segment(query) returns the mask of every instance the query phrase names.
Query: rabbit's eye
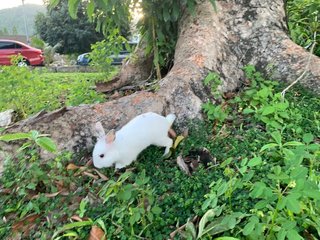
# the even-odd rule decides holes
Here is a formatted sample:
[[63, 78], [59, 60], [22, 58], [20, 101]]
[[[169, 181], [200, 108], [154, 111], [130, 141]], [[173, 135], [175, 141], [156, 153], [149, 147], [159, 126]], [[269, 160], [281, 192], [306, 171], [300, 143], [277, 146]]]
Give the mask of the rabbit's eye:
[[99, 155], [101, 159], [102, 158], [104, 157], [104, 154], [101, 154]]

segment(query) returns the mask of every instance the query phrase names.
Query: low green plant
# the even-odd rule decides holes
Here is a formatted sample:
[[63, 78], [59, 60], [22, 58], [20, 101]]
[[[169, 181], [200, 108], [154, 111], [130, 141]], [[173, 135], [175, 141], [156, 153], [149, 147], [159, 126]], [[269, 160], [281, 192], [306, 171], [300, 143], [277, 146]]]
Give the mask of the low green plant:
[[[291, 118], [284, 118], [280, 128], [274, 127], [267, 122], [263, 121], [260, 109], [273, 104], [274, 97], [283, 87], [266, 80], [252, 68], [248, 68], [248, 78], [255, 87], [249, 85], [233, 99], [222, 99], [216, 104], [226, 104], [228, 108], [228, 121], [224, 121], [219, 134], [212, 134], [212, 121], [192, 121], [188, 127], [188, 135], [176, 146], [170, 158], [162, 159], [163, 149], [151, 147], [142, 152], [126, 172], [115, 172], [111, 168], [98, 170], [88, 166], [70, 166], [70, 162], [83, 163], [90, 159], [85, 156], [80, 158], [66, 153], [60, 154], [49, 161], [45, 161], [39, 157], [38, 151], [27, 148], [15, 155], [15, 159], [8, 159], [1, 179], [0, 210], [0, 238], [5, 239], [18, 232], [23, 239], [86, 239], [91, 233], [93, 226], [97, 226], [108, 239], [167, 239], [170, 234], [177, 233], [174, 239], [212, 239], [225, 240], [248, 239], [320, 239], [319, 207], [320, 203], [320, 188], [319, 105], [319, 98], [300, 87], [295, 87], [286, 95], [290, 107], [283, 109]], [[204, 147], [217, 159], [217, 164], [206, 167], [200, 161], [198, 166], [189, 177], [178, 168], [175, 160], [179, 155], [186, 160], [197, 160], [194, 151]], [[254, 112], [243, 114], [245, 108], [254, 108]], [[269, 89], [267, 96], [258, 92], [265, 88]], [[30, 223], [25, 220], [35, 215], [37, 219]], [[267, 114], [270, 121], [275, 120], [275, 114]], [[21, 229], [22, 221], [30, 230]]]
[[[271, 172], [266, 174], [266, 178], [260, 180], [253, 183], [249, 195], [253, 202], [258, 200], [251, 212], [254, 213], [244, 228], [242, 233], [246, 236], [255, 237], [263, 236], [267, 239], [303, 239], [302, 234], [304, 231], [311, 232], [319, 237], [320, 227], [317, 216], [319, 213], [318, 205], [320, 200], [319, 187], [315, 182], [319, 181], [314, 178], [314, 171], [318, 171], [320, 164], [314, 165], [314, 160], [319, 158], [319, 144], [310, 144], [313, 138], [309, 135], [305, 135], [304, 138], [308, 145], [306, 145], [301, 142], [288, 142], [281, 144], [280, 134], [272, 133], [273, 137], [277, 143], [264, 145], [261, 150], [276, 151], [278, 162], [269, 163], [269, 169], [271, 166]], [[305, 161], [311, 159], [312, 163], [309, 166], [309, 172]], [[290, 146], [294, 148], [288, 149], [281, 146]]]
[[[252, 129], [256, 134], [252, 142], [244, 143], [251, 147], [252, 152], [245, 152], [235, 140], [229, 144], [239, 151], [237, 159], [229, 156], [218, 168], [224, 171], [222, 177], [218, 180], [213, 181], [202, 205], [202, 210], [207, 212], [200, 219], [206, 222], [205, 226], [196, 225], [189, 221], [181, 235], [188, 239], [196, 239], [200, 236], [210, 239], [214, 239], [216, 233], [210, 229], [222, 223], [223, 219], [229, 214], [242, 212], [243, 216], [241, 221], [232, 220], [233, 225], [229, 228], [225, 226], [219, 226], [223, 237], [232, 236], [241, 239], [302, 239], [307, 235], [314, 239], [320, 238], [319, 222], [316, 216], [319, 212], [320, 195], [319, 180], [319, 144], [313, 141], [316, 139], [312, 133], [317, 127], [317, 118], [304, 109], [307, 103], [298, 103], [283, 100], [278, 92], [282, 87], [278, 83], [264, 79], [261, 73], [257, 72], [253, 66], [246, 66], [244, 70], [250, 83], [240, 94], [233, 99], [220, 103], [220, 107], [224, 105], [229, 107], [228, 115], [235, 114], [239, 117], [227, 116], [225, 117], [236, 122], [240, 120], [239, 130], [235, 130], [237, 123], [228, 127], [235, 136], [238, 131], [248, 137], [248, 133], [242, 132], [247, 124], [252, 127], [259, 126], [264, 132]], [[207, 217], [215, 214], [217, 206], [223, 208], [223, 213], [211, 218]], [[305, 122], [307, 116], [315, 121]], [[221, 144], [219, 135], [214, 139]], [[253, 118], [244, 118], [248, 116], [253, 116]], [[263, 135], [262, 139], [256, 136]], [[205, 236], [199, 234], [204, 232]]]
[[[212, 95], [214, 99], [214, 103], [213, 101], [209, 101], [206, 103], [202, 105], [202, 108], [207, 115], [208, 119], [217, 123], [224, 123], [228, 115], [229, 110], [228, 107], [223, 100], [221, 94], [218, 89], [219, 85], [220, 87], [221, 81], [219, 75], [215, 73], [210, 72], [206, 77], [204, 80], [204, 85], [209, 87], [211, 95]], [[216, 103], [221, 103], [219, 104]]]
[[48, 137], [50, 135], [44, 134], [39, 134], [39, 132], [34, 130], [33, 130], [28, 133], [21, 133], [23, 132], [1, 135], [0, 137], [0, 141], [4, 141], [8, 142], [20, 140], [28, 140], [19, 148], [19, 152], [27, 148], [33, 148], [36, 146], [38, 146], [45, 150], [49, 152], [55, 153], [57, 149], [56, 145], [55, 144], [52, 139]]
[[[154, 190], [149, 187], [148, 184], [150, 178], [146, 176], [145, 170], [135, 176], [134, 183], [125, 183], [132, 176], [132, 172], [126, 172], [119, 177], [116, 181], [110, 179], [101, 189], [99, 195], [103, 198], [103, 202], [110, 211], [104, 215], [104, 219], [108, 219], [109, 222], [117, 228], [121, 226], [124, 235], [135, 237], [150, 237], [153, 235], [150, 229], [154, 221], [160, 214], [162, 210], [157, 206], [154, 195]], [[116, 228], [113, 232], [110, 228], [108, 235], [112, 238], [118, 235]]]
[[289, 107], [289, 101], [282, 99], [281, 94], [276, 92], [275, 89], [279, 84], [277, 82], [263, 79], [262, 74], [256, 71], [254, 66], [248, 65], [250, 66], [243, 67], [247, 78], [250, 82], [250, 86], [245, 89], [242, 96], [237, 99], [242, 110], [243, 114], [253, 114], [256, 119], [266, 124], [268, 128], [281, 129], [284, 125], [285, 121], [289, 119], [290, 117], [287, 110]]

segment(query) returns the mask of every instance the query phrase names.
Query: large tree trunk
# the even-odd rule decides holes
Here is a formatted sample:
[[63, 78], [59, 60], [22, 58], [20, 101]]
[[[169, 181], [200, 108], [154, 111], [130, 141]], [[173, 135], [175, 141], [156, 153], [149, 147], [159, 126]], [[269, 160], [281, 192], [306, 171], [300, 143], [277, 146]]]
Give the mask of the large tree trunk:
[[[93, 146], [91, 125], [98, 120], [102, 121], [105, 129], [116, 128], [121, 126], [134, 116], [143, 112], [152, 111], [164, 114], [174, 112], [177, 116], [177, 122], [183, 125], [186, 120], [197, 118], [201, 118], [201, 104], [209, 98], [209, 92], [202, 84], [204, 78], [210, 71], [217, 72], [221, 77], [222, 82], [220, 90], [224, 92], [231, 91], [241, 87], [244, 76], [242, 67], [248, 64], [256, 65], [258, 69], [264, 71], [268, 68], [275, 79], [288, 82], [294, 81], [304, 71], [309, 58], [310, 64], [306, 76], [301, 83], [319, 93], [320, 87], [320, 58], [312, 56], [302, 48], [293, 43], [288, 36], [283, 0], [262, 1], [258, 0], [225, 0], [217, 1], [217, 13], [208, 0], [199, 2], [194, 17], [187, 13], [181, 18], [179, 37], [177, 43], [173, 68], [160, 82], [160, 88], [158, 92], [154, 93], [139, 92], [121, 99], [102, 104], [77, 107], [65, 109], [57, 114], [48, 114], [32, 120], [19, 123], [7, 130], [8, 132], [25, 131], [36, 129], [43, 133], [48, 133], [56, 140], [60, 150], [65, 149], [75, 151]], [[135, 76], [141, 71], [141, 63], [139, 71], [132, 70], [132, 74], [123, 71], [119, 78], [137, 80]], [[12, 146], [5, 145], [4, 150], [11, 150]]]

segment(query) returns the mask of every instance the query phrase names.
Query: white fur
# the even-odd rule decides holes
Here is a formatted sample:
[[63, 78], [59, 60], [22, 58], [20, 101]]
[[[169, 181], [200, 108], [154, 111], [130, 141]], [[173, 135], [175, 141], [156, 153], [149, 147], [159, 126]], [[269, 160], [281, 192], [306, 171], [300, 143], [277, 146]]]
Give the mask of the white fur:
[[116, 169], [122, 168], [132, 163], [137, 157], [140, 152], [151, 145], [166, 147], [164, 154], [165, 155], [169, 152], [171, 145], [172, 147], [173, 140], [168, 137], [168, 132], [176, 117], [174, 114], [169, 114], [166, 118], [153, 112], [149, 112], [137, 116], [115, 133], [115, 140], [112, 132], [110, 132], [106, 135], [100, 122], [97, 123], [95, 128], [98, 139], [93, 151], [93, 163], [96, 168], [109, 167], [115, 164]]

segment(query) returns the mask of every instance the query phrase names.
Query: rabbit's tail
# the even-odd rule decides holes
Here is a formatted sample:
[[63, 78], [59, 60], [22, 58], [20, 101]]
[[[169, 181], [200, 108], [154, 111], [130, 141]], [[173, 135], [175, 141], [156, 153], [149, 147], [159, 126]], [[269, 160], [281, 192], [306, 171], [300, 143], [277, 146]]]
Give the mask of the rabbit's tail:
[[167, 121], [170, 123], [170, 127], [171, 126], [176, 118], [175, 114], [168, 114], [166, 117]]

